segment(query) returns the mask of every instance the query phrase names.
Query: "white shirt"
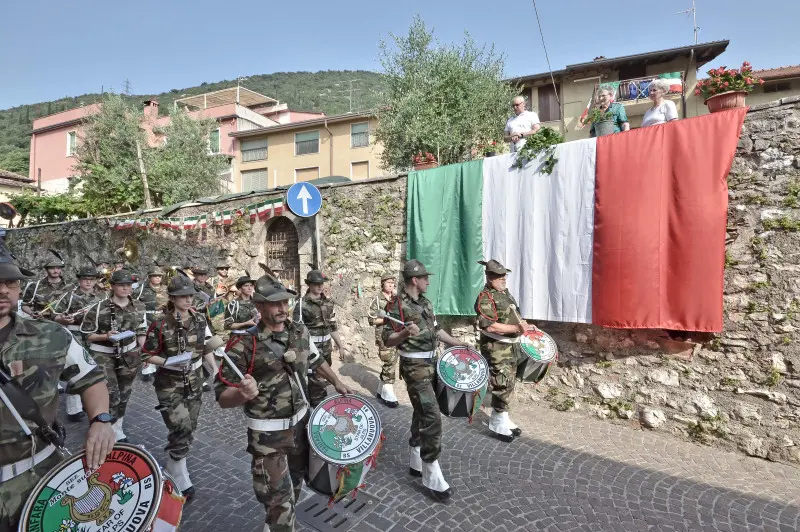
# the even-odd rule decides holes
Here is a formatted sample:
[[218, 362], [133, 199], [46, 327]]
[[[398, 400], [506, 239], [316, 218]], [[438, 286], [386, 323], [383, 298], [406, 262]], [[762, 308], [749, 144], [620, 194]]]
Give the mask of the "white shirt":
[[645, 112], [642, 123], [642, 127], [657, 125], [673, 120], [678, 119], [678, 115], [676, 106], [674, 102], [670, 100], [664, 100], [660, 105], [654, 108], [652, 107]]
[[[510, 135], [530, 132], [536, 124], [541, 124], [538, 116], [536, 112], [526, 110], [518, 115], [511, 116], [507, 121], [504, 132]], [[523, 146], [525, 142], [525, 139], [519, 139], [515, 146], [512, 142], [511, 151], [515, 152]]]

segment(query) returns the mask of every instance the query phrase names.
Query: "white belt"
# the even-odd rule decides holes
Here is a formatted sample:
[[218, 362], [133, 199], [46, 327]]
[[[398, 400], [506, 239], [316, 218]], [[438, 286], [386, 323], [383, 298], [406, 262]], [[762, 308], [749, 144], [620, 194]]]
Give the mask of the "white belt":
[[[182, 372], [185, 368], [178, 366], [169, 366], [163, 365], [159, 368], [169, 371], [178, 372]], [[203, 362], [202, 358], [196, 361], [189, 366], [187, 371], [193, 371], [201, 367]]]
[[[89, 349], [99, 353], [116, 354], [117, 350], [113, 347], [109, 347], [94, 343], [89, 343]], [[131, 343], [120, 347], [119, 350], [120, 353], [126, 353], [133, 350], [138, 348], [138, 343], [135, 341]]]
[[34, 455], [33, 460], [30, 458], [26, 458], [11, 464], [5, 465], [0, 468], [0, 483], [10, 480], [31, 469], [48, 458], [55, 452], [56, 447], [51, 444], [46, 447]]
[[399, 351], [399, 355], [402, 357], [412, 359], [428, 359], [433, 357], [436, 351], [418, 352], [409, 352]]
[[80, 325], [67, 325], [67, 329], [70, 331], [76, 332], [80, 332]]
[[311, 341], [315, 343], [322, 343], [331, 340], [331, 336], [332, 335], [329, 334], [322, 336], [310, 336]]
[[500, 342], [505, 343], [513, 344], [514, 343], [519, 343], [521, 337], [507, 337], [493, 333], [484, 330], [480, 330], [481, 334]]
[[290, 418], [276, 419], [263, 419], [247, 418], [247, 425], [249, 429], [264, 432], [269, 432], [285, 430], [295, 425], [304, 418], [307, 412], [307, 407], [303, 406], [299, 412]]

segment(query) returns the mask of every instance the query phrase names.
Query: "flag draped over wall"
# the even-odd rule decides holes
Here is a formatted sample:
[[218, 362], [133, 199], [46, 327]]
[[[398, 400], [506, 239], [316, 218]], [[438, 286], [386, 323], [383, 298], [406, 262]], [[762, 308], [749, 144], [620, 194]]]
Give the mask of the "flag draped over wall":
[[407, 211], [408, 229], [407, 257], [419, 259], [434, 273], [428, 293], [439, 314], [468, 315], [485, 279], [477, 260], [495, 258], [512, 270], [508, 282], [511, 293], [517, 297], [522, 315], [530, 319], [590, 323], [612, 327], [720, 331], [722, 327], [722, 293], [727, 197], [727, 177], [747, 109], [738, 109], [604, 137], [560, 144], [556, 150], [557, 163], [551, 175], [540, 173], [540, 161], [531, 161], [521, 169], [514, 168], [512, 154], [409, 174]]

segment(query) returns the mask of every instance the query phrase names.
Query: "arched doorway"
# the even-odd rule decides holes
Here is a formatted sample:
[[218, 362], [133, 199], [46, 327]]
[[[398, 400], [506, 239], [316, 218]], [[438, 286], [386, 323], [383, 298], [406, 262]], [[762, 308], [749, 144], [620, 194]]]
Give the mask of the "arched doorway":
[[298, 234], [294, 225], [288, 218], [281, 216], [275, 219], [267, 229], [266, 256], [268, 266], [273, 269], [285, 286], [293, 290], [298, 290], [300, 286], [300, 270], [298, 250]]

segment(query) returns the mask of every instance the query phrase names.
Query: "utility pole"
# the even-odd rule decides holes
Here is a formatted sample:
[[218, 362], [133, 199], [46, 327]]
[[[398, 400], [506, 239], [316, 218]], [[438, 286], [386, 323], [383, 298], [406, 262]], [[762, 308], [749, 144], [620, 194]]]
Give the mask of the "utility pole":
[[698, 34], [700, 29], [697, 24], [696, 11], [696, 7], [695, 0], [692, 0], [692, 8], [688, 9], [674, 13], [677, 14], [691, 14], [693, 18], [694, 42], [695, 45], [698, 44]]
[[128, 95], [128, 97], [131, 93], [131, 89], [132, 89], [130, 81], [126, 78], [123, 84], [123, 94]]
[[[361, 91], [361, 89], [354, 89], [352, 84], [361, 80], [359, 79], [354, 79], [343, 82], [349, 84], [348, 88], [341, 91], [334, 91], [337, 92], [344, 93], [348, 93], [349, 107], [349, 113], [353, 113], [353, 93]], [[336, 83], [335, 86], [341, 86], [341, 83]]]
[[144, 165], [141, 147], [139, 140], [137, 138], [136, 143], [137, 155], [143, 188], [144, 198], [145, 202], [145, 206], [148, 210], [152, 208], [152, 204], [145, 167]]

